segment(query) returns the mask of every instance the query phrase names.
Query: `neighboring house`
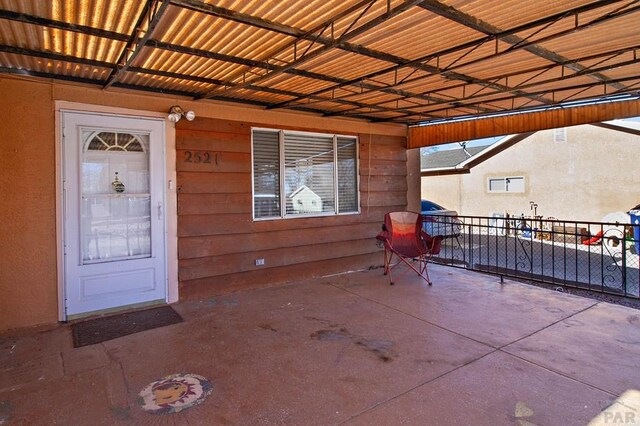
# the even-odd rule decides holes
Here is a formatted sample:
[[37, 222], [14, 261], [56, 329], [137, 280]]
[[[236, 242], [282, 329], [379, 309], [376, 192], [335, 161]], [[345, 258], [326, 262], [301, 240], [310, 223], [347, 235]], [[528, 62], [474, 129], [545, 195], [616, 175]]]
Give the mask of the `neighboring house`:
[[288, 197], [291, 199], [293, 211], [299, 213], [305, 213], [322, 212], [323, 203], [322, 198], [306, 186], [302, 185]]
[[[475, 155], [458, 163], [439, 161], [445, 151], [436, 152], [433, 159], [422, 160], [422, 197], [436, 202], [465, 215], [490, 216], [496, 214], [534, 215], [531, 202], [537, 204], [537, 215], [568, 220], [599, 221], [612, 212], [625, 212], [640, 203], [638, 149], [640, 145], [640, 123], [632, 121], [617, 121], [600, 124], [584, 125], [508, 137]], [[461, 149], [454, 149], [446, 158], [462, 158]]]

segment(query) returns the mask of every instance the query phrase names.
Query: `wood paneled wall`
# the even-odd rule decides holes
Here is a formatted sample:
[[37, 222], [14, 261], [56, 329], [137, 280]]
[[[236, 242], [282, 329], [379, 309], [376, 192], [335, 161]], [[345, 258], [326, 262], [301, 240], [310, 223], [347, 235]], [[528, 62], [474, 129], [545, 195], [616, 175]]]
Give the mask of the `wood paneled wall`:
[[[382, 254], [374, 239], [380, 229], [384, 212], [407, 209], [407, 168], [406, 137], [359, 134], [360, 214], [321, 217], [252, 221], [250, 132], [252, 127], [271, 127], [267, 125], [199, 118], [192, 122], [181, 121], [176, 128], [178, 206], [178, 234], [180, 298], [195, 298], [218, 294], [242, 288], [263, 286], [373, 266], [382, 265]], [[257, 258], [265, 259], [265, 266], [254, 266]]]

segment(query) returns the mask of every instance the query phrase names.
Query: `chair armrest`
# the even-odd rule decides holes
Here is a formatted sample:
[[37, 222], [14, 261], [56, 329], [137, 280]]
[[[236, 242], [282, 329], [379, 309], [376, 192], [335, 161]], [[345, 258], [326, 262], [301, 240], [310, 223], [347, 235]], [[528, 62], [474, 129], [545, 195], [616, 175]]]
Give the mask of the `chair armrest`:
[[377, 233], [376, 239], [380, 241], [384, 241], [388, 240], [388, 231], [383, 231], [378, 234]]
[[440, 235], [432, 236], [425, 232], [421, 230], [421, 235], [427, 249], [431, 254], [438, 254], [440, 251], [442, 241], [444, 237]]

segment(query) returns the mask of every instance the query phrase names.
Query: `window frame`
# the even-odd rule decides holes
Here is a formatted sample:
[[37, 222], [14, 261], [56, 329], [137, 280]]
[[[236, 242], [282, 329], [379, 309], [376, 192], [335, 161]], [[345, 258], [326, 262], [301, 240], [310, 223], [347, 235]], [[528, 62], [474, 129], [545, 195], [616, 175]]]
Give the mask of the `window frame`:
[[[262, 127], [251, 127], [251, 145], [250, 149], [251, 161], [251, 191], [252, 221], [286, 220], [300, 218], [327, 217], [361, 214], [360, 179], [360, 170], [359, 137], [353, 134], [329, 133], [315, 132]], [[332, 139], [333, 147], [333, 160], [334, 190], [334, 208], [332, 212], [315, 212], [295, 214], [287, 214], [286, 210], [285, 175], [285, 134], [302, 135], [314, 137], [327, 137]], [[280, 213], [278, 216], [260, 217], [256, 217], [255, 204], [255, 200], [254, 137], [254, 131], [264, 131], [278, 134], [278, 144], [279, 162], [278, 166], [279, 178], [279, 182], [278, 186], [280, 194], [279, 201]], [[339, 212], [339, 180], [337, 162], [338, 158], [337, 145], [339, 137], [353, 139], [355, 146], [355, 168], [356, 210], [345, 212]]]
[[[526, 193], [526, 181], [525, 176], [521, 175], [516, 176], [505, 176], [487, 177], [487, 193], [508, 194], [522, 194]], [[514, 191], [516, 190], [510, 191], [508, 189], [508, 183], [506, 181], [510, 179], [522, 179], [522, 191]], [[491, 190], [491, 181], [501, 180], [505, 182], [505, 186], [506, 190]]]

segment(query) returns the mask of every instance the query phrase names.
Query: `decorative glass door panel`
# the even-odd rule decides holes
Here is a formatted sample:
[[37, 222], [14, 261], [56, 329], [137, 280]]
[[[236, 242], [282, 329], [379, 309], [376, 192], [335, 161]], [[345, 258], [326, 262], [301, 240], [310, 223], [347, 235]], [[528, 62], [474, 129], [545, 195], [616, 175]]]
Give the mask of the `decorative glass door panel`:
[[81, 168], [82, 192], [82, 230], [83, 264], [91, 263], [147, 257], [151, 256], [151, 212], [149, 186], [149, 172], [148, 135], [137, 135], [128, 133], [85, 131], [83, 136], [84, 144]]

